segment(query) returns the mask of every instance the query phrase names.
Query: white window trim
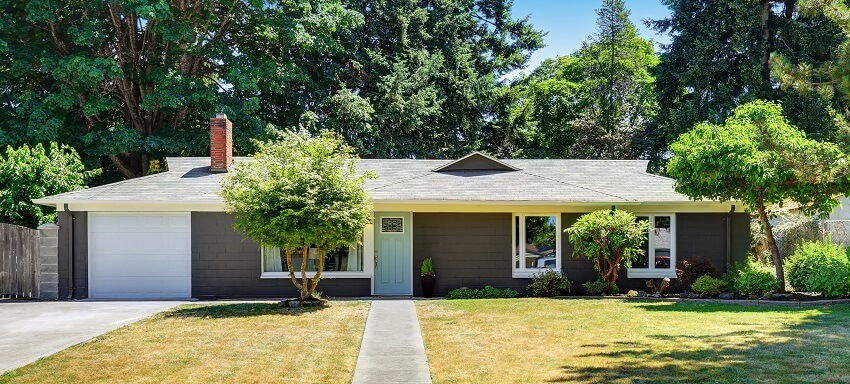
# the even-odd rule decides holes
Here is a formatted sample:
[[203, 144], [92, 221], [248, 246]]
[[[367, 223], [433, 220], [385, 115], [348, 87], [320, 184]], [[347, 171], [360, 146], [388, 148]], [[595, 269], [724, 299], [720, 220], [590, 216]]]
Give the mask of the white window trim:
[[[362, 267], [363, 271], [323, 271], [321, 275], [322, 278], [371, 278], [372, 274], [367, 271], [366, 245], [365, 241], [360, 245], [363, 249], [363, 263]], [[260, 263], [261, 279], [289, 279], [290, 275], [289, 272], [266, 272], [264, 265], [264, 247], [260, 244]], [[306, 274], [307, 278], [312, 278], [316, 276], [316, 271], [307, 271]], [[301, 278], [301, 273], [299, 269], [295, 274], [296, 278]], [[368, 259], [370, 265], [372, 264], [370, 259]]]
[[631, 268], [627, 270], [627, 278], [676, 278], [677, 252], [677, 236], [676, 213], [654, 213], [650, 214], [640, 213], [635, 213], [636, 216], [648, 216], [650, 224], [654, 224], [656, 216], [670, 216], [671, 235], [670, 258], [670, 263], [671, 267], [668, 269], [656, 269], [654, 265], [654, 242], [652, 236], [648, 236], [648, 248], [650, 253], [648, 256], [648, 268]]
[[[519, 222], [523, 230], [519, 231], [520, 238], [518, 243], [522, 246], [525, 242], [525, 217], [529, 216], [534, 217], [554, 216], [556, 220], [556, 243], [555, 247], [556, 271], [562, 271], [562, 257], [561, 253], [562, 249], [561, 243], [562, 241], [561, 214], [557, 213], [513, 213], [511, 219], [511, 253], [510, 261], [512, 274], [512, 278], [532, 278], [534, 274], [547, 270], [539, 268], [531, 269], [522, 268], [516, 269], [515, 264], [517, 237], [517, 222], [516, 218], [519, 217]], [[525, 246], [520, 247], [520, 260], [523, 260], [525, 253]], [[524, 262], [520, 264], [524, 267]]]

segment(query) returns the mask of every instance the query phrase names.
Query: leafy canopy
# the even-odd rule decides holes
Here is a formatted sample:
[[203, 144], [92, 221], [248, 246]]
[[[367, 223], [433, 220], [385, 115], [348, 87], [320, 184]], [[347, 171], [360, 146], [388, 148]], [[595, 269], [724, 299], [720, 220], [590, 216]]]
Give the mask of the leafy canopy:
[[769, 218], [768, 206], [781, 205], [789, 200], [799, 203], [802, 213], [830, 213], [838, 203], [835, 195], [846, 195], [850, 190], [850, 164], [845, 153], [834, 143], [812, 140], [786, 120], [778, 103], [755, 101], [739, 106], [723, 125], [701, 123], [677, 139], [670, 148], [673, 153], [666, 170], [676, 181], [676, 190], [695, 200], [704, 199], [735, 200], [744, 202], [748, 210], [757, 212], [774, 264], [778, 286], [785, 290], [783, 264]]
[[111, 169], [117, 169], [125, 178], [146, 175], [150, 160], [167, 155], [198, 155], [207, 153], [208, 135], [206, 117], [220, 111], [235, 117], [235, 143], [238, 151], [251, 151], [249, 139], [264, 137], [267, 124], [285, 122], [284, 117], [300, 113], [301, 106], [322, 101], [329, 90], [341, 87], [334, 77], [342, 70], [342, 32], [362, 23], [362, 17], [334, 0], [218, 0], [193, 2], [158, 0], [108, 1], [25, 0], [4, 2], [0, 14], [8, 22], [0, 24], [0, 104], [0, 116], [7, 124], [1, 129], [0, 144], [54, 141], [71, 144], [92, 164], [107, 158]]
[[504, 141], [496, 151], [501, 154], [534, 158], [558, 157], [587, 158], [634, 158], [640, 155], [634, 141], [640, 137], [656, 114], [653, 69], [659, 62], [651, 41], [641, 38], [631, 22], [623, 1], [606, 0], [597, 12], [597, 32], [577, 51], [569, 55], [547, 60], [529, 74], [517, 77], [503, 93], [503, 103], [509, 104], [497, 122], [505, 131]]
[[783, 115], [779, 103], [755, 101], [738, 107], [731, 117], [722, 125], [702, 123], [678, 138], [670, 147], [673, 154], [666, 171], [676, 180], [676, 190], [696, 200], [703, 199], [735, 200], [744, 202], [750, 209], [773, 204], [780, 205], [788, 200], [800, 203], [804, 211], [815, 213], [829, 213], [838, 203], [832, 196], [850, 192], [850, 181], [847, 176], [850, 171], [850, 163], [837, 144], [809, 139], [803, 132], [791, 125]]
[[648, 238], [649, 224], [646, 220], [637, 221], [633, 213], [617, 209], [591, 212], [580, 217], [571, 227], [566, 230], [569, 236], [569, 240], [574, 246], [573, 256], [591, 260], [604, 283], [615, 283], [618, 277], [618, 271], [621, 267], [630, 268], [632, 263], [645, 254], [644, 245]]
[[[311, 297], [320, 278], [325, 255], [330, 250], [359, 242], [365, 225], [371, 220], [372, 204], [362, 186], [369, 173], [358, 175], [355, 168], [357, 159], [350, 147], [344, 144], [336, 134], [326, 132], [314, 138], [303, 132], [281, 133], [278, 140], [257, 144], [259, 149], [253, 160], [237, 163], [232, 173], [223, 178], [221, 195], [236, 218], [235, 227], [246, 233], [248, 237], [263, 244], [279, 247], [285, 256], [292, 281], [301, 292], [301, 299]], [[318, 249], [318, 268], [311, 287], [307, 281], [305, 267], [307, 263], [301, 262], [302, 284], [296, 283], [291, 258], [292, 252], [302, 251], [302, 260], [306, 260], [308, 250], [311, 246]]]
[[15, 148], [8, 146], [4, 156], [0, 157], [0, 221], [34, 228], [41, 224], [56, 221], [55, 209], [33, 203], [31, 200], [51, 195], [82, 189], [90, 178], [99, 174], [100, 170], [86, 171], [77, 153], [70, 146], [51, 143], [47, 149], [40, 143], [32, 147], [25, 145]]
[[203, 1], [147, 0], [115, 1], [14, 0], [0, 2], [0, 46], [0, 145], [55, 141], [74, 146], [90, 167], [102, 162], [128, 179], [151, 173], [150, 162], [168, 155], [194, 156], [208, 154], [207, 117], [221, 111], [234, 118], [234, 146], [237, 153], [253, 153], [252, 139], [267, 140], [276, 131], [304, 125], [313, 134], [326, 130], [337, 132], [362, 155], [376, 157], [454, 157], [482, 147], [486, 141], [488, 117], [503, 74], [523, 66], [532, 52], [542, 46], [542, 33], [533, 29], [529, 21], [512, 17], [510, 0], [450, 0], [433, 2], [414, 0], [213, 0]]

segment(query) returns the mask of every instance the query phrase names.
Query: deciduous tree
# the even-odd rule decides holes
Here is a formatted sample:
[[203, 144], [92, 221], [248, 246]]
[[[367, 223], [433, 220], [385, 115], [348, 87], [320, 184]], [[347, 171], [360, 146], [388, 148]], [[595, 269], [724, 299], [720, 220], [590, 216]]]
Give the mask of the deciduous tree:
[[529, 74], [515, 79], [504, 95], [508, 108], [500, 116], [499, 123], [507, 134], [504, 139], [516, 141], [512, 146], [503, 145], [497, 152], [514, 151], [509, 155], [535, 158], [554, 157], [618, 159], [639, 157], [641, 153], [635, 142], [643, 133], [656, 114], [656, 103], [653, 90], [654, 80], [651, 72], [658, 62], [651, 41], [639, 37], [635, 27], [628, 19], [629, 13], [622, 0], [606, 0], [598, 11], [597, 32], [578, 50], [570, 55], [544, 61], [541, 65]]
[[764, 101], [755, 101], [739, 106], [723, 125], [701, 123], [677, 139], [671, 146], [672, 156], [666, 170], [676, 181], [676, 190], [694, 199], [715, 199], [723, 201], [741, 201], [757, 215], [765, 233], [780, 289], [785, 289], [783, 265], [770, 221], [771, 213], [767, 207], [792, 201], [798, 203], [804, 213], [829, 213], [839, 204], [834, 196], [850, 193], [850, 164], [845, 153], [834, 143], [818, 141], [808, 138], [804, 132], [789, 123], [778, 104]]
[[646, 220], [637, 221], [633, 213], [617, 209], [597, 211], [582, 215], [567, 231], [570, 243], [574, 246], [573, 255], [592, 261], [603, 282], [612, 284], [618, 280], [618, 272], [621, 267], [630, 268], [632, 263], [645, 254], [644, 245], [648, 238], [649, 224]]
[[99, 174], [100, 170], [86, 171], [77, 153], [70, 146], [51, 143], [46, 149], [41, 143], [31, 147], [25, 144], [16, 149], [10, 146], [6, 147], [5, 155], [0, 157], [0, 222], [4, 222], [34, 228], [41, 224], [56, 221], [55, 208], [34, 204], [31, 200], [47, 196], [82, 189], [90, 178]]
[[[292, 282], [299, 291], [301, 300], [312, 298], [321, 276], [327, 251], [359, 242], [365, 225], [371, 220], [371, 202], [362, 187], [364, 179], [372, 174], [358, 174], [355, 168], [357, 159], [352, 148], [347, 145], [335, 134], [325, 132], [315, 138], [303, 132], [283, 133], [274, 141], [258, 144], [259, 149], [253, 160], [236, 164], [234, 171], [223, 179], [221, 196], [226, 200], [228, 211], [236, 216], [235, 227], [241, 230], [250, 238], [262, 244], [279, 247], [285, 259]], [[317, 250], [317, 266], [315, 276], [308, 280], [306, 271], [308, 252], [314, 246]], [[301, 280], [296, 279], [291, 258], [295, 252], [301, 253]]]
[[126, 178], [146, 175], [150, 159], [167, 155], [206, 155], [208, 140], [205, 117], [221, 111], [233, 116], [238, 129], [234, 131], [237, 151], [251, 152], [249, 138], [266, 136], [266, 125], [294, 126], [302, 112], [346, 86], [336, 79], [347, 63], [341, 34], [362, 23], [361, 15], [344, 7], [338, 0], [140, 0], [124, 1], [0, 0], [0, 58], [0, 113], [5, 124], [0, 130], [0, 143], [59, 141], [74, 146], [91, 164], [103, 159]]

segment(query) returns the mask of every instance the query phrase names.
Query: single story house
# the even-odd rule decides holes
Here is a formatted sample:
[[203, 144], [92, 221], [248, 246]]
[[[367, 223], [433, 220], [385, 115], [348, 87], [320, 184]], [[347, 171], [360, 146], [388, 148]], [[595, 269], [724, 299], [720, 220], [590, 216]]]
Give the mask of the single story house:
[[[749, 219], [738, 202], [693, 201], [674, 191], [674, 180], [646, 172], [647, 161], [593, 160], [498, 160], [476, 152], [456, 160], [366, 159], [359, 161], [359, 169], [376, 171], [378, 177], [365, 183], [374, 205], [374, 220], [363, 229], [363, 242], [329, 253], [319, 290], [328, 296], [421, 295], [419, 269], [423, 259], [432, 257], [436, 273], [436, 295], [442, 295], [455, 288], [493, 286], [524, 291], [534, 273], [547, 269], [561, 270], [574, 283], [572, 292], [581, 293], [581, 283], [596, 280], [597, 275], [589, 261], [574, 257], [565, 231], [581, 214], [613, 207], [628, 210], [652, 223], [645, 257], [620, 274], [620, 289], [644, 289], [647, 279], [675, 278], [676, 263], [697, 256], [707, 257], [723, 273], [730, 262], [744, 259], [749, 249]], [[295, 290], [276, 249], [255, 243], [233, 228], [234, 220], [220, 195], [220, 181], [235, 162], [250, 160], [232, 157], [232, 123], [221, 113], [211, 120], [211, 158], [167, 158], [167, 172], [39, 199], [35, 202], [56, 207], [59, 212], [60, 298], [231, 298], [295, 296]], [[306, 260], [295, 259], [296, 269], [305, 261], [313, 271], [316, 263], [312, 251]]]

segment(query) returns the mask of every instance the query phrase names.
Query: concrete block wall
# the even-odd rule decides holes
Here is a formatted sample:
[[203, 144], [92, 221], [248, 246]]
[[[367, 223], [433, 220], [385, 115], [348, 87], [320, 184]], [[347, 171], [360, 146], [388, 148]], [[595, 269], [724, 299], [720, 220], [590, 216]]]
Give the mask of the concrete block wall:
[[58, 299], [59, 282], [58, 259], [58, 248], [59, 226], [56, 224], [44, 224], [38, 227], [38, 242], [37, 275], [38, 299], [47, 300], [54, 300]]

